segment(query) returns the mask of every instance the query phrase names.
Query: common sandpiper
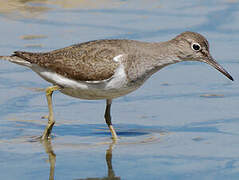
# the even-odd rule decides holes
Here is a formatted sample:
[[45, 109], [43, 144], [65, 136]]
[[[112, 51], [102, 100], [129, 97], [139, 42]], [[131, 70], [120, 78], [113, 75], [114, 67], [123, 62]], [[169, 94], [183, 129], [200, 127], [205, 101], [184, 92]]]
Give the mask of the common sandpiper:
[[113, 140], [117, 140], [117, 135], [111, 122], [111, 108], [112, 100], [118, 97], [123, 96], [138, 89], [151, 75], [168, 65], [184, 61], [198, 61], [206, 63], [212, 66], [229, 78], [231, 80], [233, 80], [232, 76], [220, 65], [214, 60], [209, 51], [209, 44], [205, 37], [198, 33], [186, 31], [180, 34], [171, 40], [163, 42], [143, 42], [134, 40], [118, 39], [110, 39], [90, 41], [78, 44], [48, 52], [38, 53], [18, 51], [14, 52], [11, 56], [0, 56], [0, 58], [24, 66], [29, 67], [44, 79], [53, 84], [46, 89], [46, 94], [49, 112], [48, 119], [48, 123], [41, 138], [46, 139], [50, 136], [54, 122], [52, 103], [52, 95], [53, 91], [58, 90], [64, 94], [81, 99], [95, 100], [106, 99], [105, 120], [111, 132]]

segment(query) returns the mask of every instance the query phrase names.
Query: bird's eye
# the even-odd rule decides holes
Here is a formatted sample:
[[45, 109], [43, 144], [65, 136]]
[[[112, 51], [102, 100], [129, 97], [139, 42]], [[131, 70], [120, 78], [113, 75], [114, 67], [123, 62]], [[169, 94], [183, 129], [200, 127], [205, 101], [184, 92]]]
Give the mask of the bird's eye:
[[200, 44], [196, 43], [192, 43], [191, 47], [194, 51], [198, 51], [202, 49], [201, 48]]

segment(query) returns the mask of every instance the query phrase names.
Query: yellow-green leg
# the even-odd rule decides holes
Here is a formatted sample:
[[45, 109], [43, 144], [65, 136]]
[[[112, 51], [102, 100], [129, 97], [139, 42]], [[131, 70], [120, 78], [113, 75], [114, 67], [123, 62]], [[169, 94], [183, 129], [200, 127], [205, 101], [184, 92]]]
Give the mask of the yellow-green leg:
[[110, 114], [112, 101], [111, 99], [107, 99], [106, 102], [105, 118], [105, 120], [109, 128], [112, 135], [112, 138], [115, 142], [118, 138], [117, 135], [115, 131], [111, 122], [111, 116]]
[[45, 129], [41, 138], [42, 140], [47, 139], [50, 135], [55, 122], [54, 119], [53, 114], [52, 99], [52, 95], [54, 91], [59, 90], [60, 90], [60, 87], [58, 86], [52, 86], [47, 88], [46, 89], [46, 95], [48, 106], [49, 112], [48, 119], [48, 123], [45, 128]]

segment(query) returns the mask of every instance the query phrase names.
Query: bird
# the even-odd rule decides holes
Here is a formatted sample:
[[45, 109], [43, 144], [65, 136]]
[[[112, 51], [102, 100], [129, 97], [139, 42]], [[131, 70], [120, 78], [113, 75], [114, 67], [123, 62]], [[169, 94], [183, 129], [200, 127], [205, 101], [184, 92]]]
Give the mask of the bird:
[[211, 56], [209, 49], [209, 44], [206, 38], [201, 34], [194, 32], [186, 31], [167, 41], [159, 42], [145, 42], [136, 40], [122, 39], [107, 39], [95, 40], [72, 45], [67, 47], [47, 52], [37, 52], [15, 51], [12, 55], [6, 56], [0, 56], [0, 59], [9, 61], [27, 67], [31, 69], [44, 79], [53, 84], [45, 89], [49, 113], [48, 116], [48, 122], [41, 137], [42, 140], [50, 138], [52, 129], [55, 123], [53, 114], [52, 95], [54, 91], [59, 91], [63, 94], [77, 98], [91, 100], [106, 100], [106, 105], [104, 117], [112, 136], [112, 140], [117, 140], [118, 137], [111, 121], [111, 110], [112, 100], [130, 93], [136, 90], [143, 85], [145, 81], [151, 77], [152, 75], [168, 65], [184, 61], [197, 61], [207, 63], [222, 73], [228, 78], [233, 81], [233, 77]]

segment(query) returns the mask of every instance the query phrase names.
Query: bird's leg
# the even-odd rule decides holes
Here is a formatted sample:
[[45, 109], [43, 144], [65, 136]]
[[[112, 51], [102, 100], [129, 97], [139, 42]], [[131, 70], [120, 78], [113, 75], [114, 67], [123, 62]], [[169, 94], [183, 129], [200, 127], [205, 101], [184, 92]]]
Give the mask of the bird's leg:
[[46, 95], [48, 106], [49, 113], [48, 118], [48, 123], [45, 128], [45, 129], [41, 138], [42, 140], [46, 139], [50, 136], [54, 123], [55, 123], [53, 115], [52, 99], [52, 96], [53, 92], [60, 89], [60, 87], [56, 85], [57, 86], [51, 86], [47, 88], [46, 89]]
[[105, 113], [104, 118], [105, 116], [105, 120], [111, 132], [112, 136], [112, 138], [114, 141], [118, 139], [117, 135], [115, 131], [111, 122], [111, 117], [110, 113], [112, 101], [111, 99], [107, 99], [106, 102], [106, 106]]

